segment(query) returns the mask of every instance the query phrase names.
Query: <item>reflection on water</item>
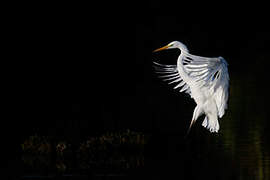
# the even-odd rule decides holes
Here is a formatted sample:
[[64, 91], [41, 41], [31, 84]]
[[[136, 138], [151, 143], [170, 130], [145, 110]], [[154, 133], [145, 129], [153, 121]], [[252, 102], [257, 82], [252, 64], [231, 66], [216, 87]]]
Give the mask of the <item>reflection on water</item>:
[[26, 178], [30, 175], [32, 177], [36, 177], [35, 173], [40, 176], [44, 176], [60, 174], [64, 175], [69, 174], [89, 174], [90, 172], [93, 174], [102, 174], [106, 175], [112, 173], [121, 172], [121, 176], [126, 172], [133, 170], [138, 171], [144, 167], [144, 158], [143, 153], [144, 147], [147, 143], [149, 137], [141, 132], [132, 131], [128, 129], [126, 131], [118, 132], [107, 132], [107, 133], [97, 137], [89, 137], [76, 146], [75, 144], [71, 144], [65, 140], [56, 140], [56, 137], [49, 137], [34, 135], [25, 139], [21, 145], [22, 149], [22, 154], [23, 170], [22, 177]]
[[[267, 105], [265, 99], [269, 97], [267, 88], [258, 85], [257, 79], [251, 76], [246, 75], [242, 77], [233, 74], [230, 83], [230, 91], [229, 108], [226, 112], [225, 116], [220, 120], [221, 128], [218, 134], [211, 134], [200, 125], [204, 117], [200, 117], [186, 140], [180, 134], [171, 134], [167, 136], [168, 152], [161, 150], [157, 156], [168, 153], [168, 157], [162, 158], [153, 163], [154, 169], [160, 168], [158, 172], [167, 171], [164, 175], [164, 178], [173, 174], [179, 177], [179, 179], [220, 179], [225, 180], [229, 179], [244, 180], [255, 179], [266, 180], [270, 179], [270, 164], [269, 125], [267, 117]], [[166, 144], [162, 141], [157, 141], [156, 150], [158, 149], [160, 144]], [[157, 172], [153, 170], [153, 174]]]
[[[169, 168], [179, 167], [169, 172], [172, 173], [175, 171], [179, 178], [184, 177], [191, 179], [201, 179], [205, 178], [210, 179], [270, 179], [270, 151], [268, 129], [269, 123], [267, 119], [267, 105], [265, 99], [268, 96], [266, 88], [258, 85], [257, 79], [251, 76], [246, 75], [242, 77], [238, 75], [233, 75], [230, 82], [230, 91], [229, 108], [226, 112], [225, 116], [220, 120], [221, 128], [219, 134], [211, 134], [200, 125], [201, 122], [196, 123], [189, 137], [182, 143], [183, 139], [178, 135], [172, 135], [168, 137], [168, 144], [178, 144], [179, 148], [175, 147], [169, 148], [168, 153], [174, 160], [168, 161], [173, 165]], [[197, 121], [202, 121], [202, 117]]]
[[266, 105], [264, 101], [265, 95], [263, 87], [257, 86], [256, 79], [249, 77], [244, 77], [246, 78], [232, 79], [230, 92], [231, 94], [229, 105], [229, 109], [226, 116], [222, 121], [222, 140], [225, 147], [224, 152], [230, 155], [232, 159], [237, 163], [239, 176], [243, 179], [270, 179], [270, 163], [269, 144], [267, 141], [267, 133], [264, 128], [267, 126]]

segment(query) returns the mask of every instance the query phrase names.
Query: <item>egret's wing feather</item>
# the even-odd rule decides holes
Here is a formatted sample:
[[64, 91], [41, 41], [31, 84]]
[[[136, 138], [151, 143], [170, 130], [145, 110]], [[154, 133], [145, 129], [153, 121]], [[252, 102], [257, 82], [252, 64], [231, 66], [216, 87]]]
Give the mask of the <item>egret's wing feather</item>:
[[153, 62], [156, 73], [158, 73], [160, 78], [164, 81], [165, 81], [169, 84], [175, 84], [174, 89], [181, 88], [180, 91], [181, 92], [186, 92], [187, 94], [191, 94], [190, 87], [184, 82], [179, 73], [177, 69], [177, 65], [166, 65], [155, 62]]
[[227, 106], [228, 95], [229, 79], [228, 71], [227, 67], [228, 65], [225, 59], [221, 57], [210, 58], [206, 57], [196, 56], [183, 51], [183, 58], [182, 60], [184, 69], [189, 76], [194, 81], [192, 82], [197, 83], [198, 86], [207, 88], [214, 98], [218, 109], [219, 117], [222, 117]]

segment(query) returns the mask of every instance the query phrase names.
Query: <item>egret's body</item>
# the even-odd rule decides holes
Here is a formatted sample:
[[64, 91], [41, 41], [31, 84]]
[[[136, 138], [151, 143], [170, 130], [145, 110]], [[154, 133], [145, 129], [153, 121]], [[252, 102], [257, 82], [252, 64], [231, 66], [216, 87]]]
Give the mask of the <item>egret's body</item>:
[[177, 65], [166, 65], [160, 64], [155, 62], [155, 66], [157, 73], [160, 73], [162, 78], [170, 84], [176, 83], [175, 88], [181, 88], [180, 92], [184, 91], [189, 94], [195, 101], [197, 105], [194, 110], [193, 116], [191, 122], [189, 130], [194, 123], [200, 115], [205, 114], [205, 118], [202, 124], [205, 127], [211, 131], [209, 132], [218, 132], [219, 126], [218, 117], [222, 117], [227, 107], [229, 80], [227, 67], [227, 63], [224, 58], [220, 57], [210, 58], [205, 57], [197, 56], [190, 54], [186, 46], [182, 43], [177, 41], [173, 41], [173, 42], [159, 49], [154, 52], [166, 49], [177, 48], [181, 50], [181, 54], [178, 58]]

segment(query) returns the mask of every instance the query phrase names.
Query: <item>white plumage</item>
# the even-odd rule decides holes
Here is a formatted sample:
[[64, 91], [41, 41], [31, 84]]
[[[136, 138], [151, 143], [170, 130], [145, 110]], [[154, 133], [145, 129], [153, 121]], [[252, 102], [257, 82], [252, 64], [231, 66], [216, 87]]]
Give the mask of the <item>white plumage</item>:
[[228, 70], [227, 67], [228, 65], [225, 59], [221, 57], [217, 57], [211, 58], [207, 57], [203, 57], [190, 54], [186, 46], [182, 43], [178, 41], [173, 41], [167, 45], [154, 51], [154, 52], [163, 50], [168, 49], [177, 48], [181, 50], [181, 54], [178, 58], [177, 65], [168, 65], [160, 64], [154, 61], [154, 66], [156, 71], [163, 80], [168, 82], [168, 84], [175, 84], [175, 89], [180, 88], [180, 92], [185, 92], [189, 94], [195, 101], [197, 105], [194, 110], [193, 116], [191, 122], [188, 132], [200, 115], [205, 114], [205, 118], [202, 124], [207, 129], [211, 132], [218, 132], [220, 125], [219, 127], [218, 117], [221, 118], [224, 114], [227, 107], [228, 96], [229, 80]]

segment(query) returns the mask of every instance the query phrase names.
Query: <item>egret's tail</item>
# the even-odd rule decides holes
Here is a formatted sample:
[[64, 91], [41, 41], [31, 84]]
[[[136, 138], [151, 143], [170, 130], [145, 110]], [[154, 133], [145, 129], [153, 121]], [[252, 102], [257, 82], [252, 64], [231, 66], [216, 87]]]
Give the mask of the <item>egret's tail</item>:
[[211, 132], [218, 132], [219, 128], [220, 128], [217, 116], [210, 115], [206, 115], [204, 120], [202, 124], [202, 126], [204, 126], [206, 128]]

